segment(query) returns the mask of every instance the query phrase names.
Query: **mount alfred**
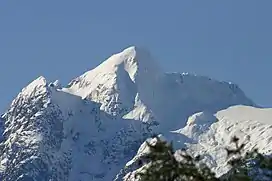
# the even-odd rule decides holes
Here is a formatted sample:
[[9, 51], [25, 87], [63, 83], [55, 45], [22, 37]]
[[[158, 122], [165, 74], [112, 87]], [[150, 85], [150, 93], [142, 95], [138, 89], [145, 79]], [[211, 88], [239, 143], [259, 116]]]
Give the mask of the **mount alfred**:
[[207, 77], [194, 75], [187, 73], [164, 73], [154, 60], [148, 51], [137, 47], [129, 47], [121, 52], [113, 55], [97, 67], [72, 80], [66, 87], [62, 87], [58, 81], [49, 82], [43, 77], [39, 77], [24, 88], [12, 102], [8, 110], [0, 118], [0, 178], [4, 181], [88, 181], [135, 180], [133, 175], [141, 169], [137, 166], [136, 162], [148, 149], [143, 141], [147, 139], [151, 140], [152, 135], [159, 134], [168, 140], [173, 142], [176, 149], [185, 148], [194, 154], [204, 154], [206, 163], [218, 175], [222, 175], [228, 171], [225, 161], [226, 154], [224, 149], [229, 143], [230, 138], [235, 135], [242, 139], [250, 138], [246, 145], [247, 150], [258, 148], [262, 153], [271, 154], [272, 150], [272, 109], [266, 108], [260, 108], [244, 94], [238, 86], [232, 83], [216, 81]]

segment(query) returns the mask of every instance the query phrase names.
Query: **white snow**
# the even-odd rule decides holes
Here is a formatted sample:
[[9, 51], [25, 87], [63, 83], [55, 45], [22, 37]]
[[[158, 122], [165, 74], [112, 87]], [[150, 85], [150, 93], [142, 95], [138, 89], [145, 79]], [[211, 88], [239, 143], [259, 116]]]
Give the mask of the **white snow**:
[[[41, 76], [39, 77], [30, 83], [29, 85], [22, 89], [22, 92], [21, 90], [20, 96], [24, 97], [28, 97], [32, 95], [30, 94], [44, 94], [42, 93], [46, 92], [46, 87], [45, 89], [47, 82], [46, 84], [46, 79], [43, 77]], [[39, 91], [36, 91], [37, 90]]]
[[189, 138], [190, 138], [195, 141], [196, 141], [200, 138], [198, 137], [205, 132], [210, 128], [211, 124], [216, 123], [214, 122], [218, 121], [216, 117], [212, 114], [207, 112], [200, 112], [193, 115], [188, 118], [187, 124], [183, 129], [175, 131], [172, 132], [175, 133], [181, 133]]
[[112, 56], [97, 67], [72, 80], [68, 88], [63, 88], [62, 90], [71, 94], [79, 96], [83, 99], [88, 99], [101, 104], [101, 109], [107, 113], [128, 119], [134, 119], [146, 122], [152, 122], [154, 119], [164, 125], [165, 129], [170, 129], [175, 130], [185, 125], [185, 119], [193, 113], [208, 110], [212, 112], [220, 110], [236, 104], [255, 105], [252, 101], [247, 98], [237, 85], [224, 82], [220, 82], [206, 77], [193, 75], [186, 73], [181, 74], [177, 73], [163, 73], [161, 69], [154, 60], [148, 51], [137, 47], [130, 47]]
[[[162, 134], [163, 138], [174, 141], [176, 149], [187, 146], [192, 153], [205, 153], [207, 162], [219, 175], [227, 170], [222, 166], [225, 155], [223, 147], [228, 145], [230, 139], [233, 134], [245, 138], [247, 134], [252, 138], [245, 148], [250, 149], [256, 146], [263, 152], [271, 153], [271, 122], [272, 110], [250, 107], [255, 105], [243, 92], [238, 86], [232, 83], [216, 81], [207, 77], [194, 75], [187, 73], [164, 73], [154, 60], [148, 51], [137, 47], [129, 47], [121, 52], [113, 55], [97, 67], [72, 80], [66, 88], [62, 88], [58, 80], [48, 84], [44, 77], [39, 77], [22, 90], [14, 100], [9, 109], [3, 116], [5, 124], [4, 134], [6, 138], [0, 145], [4, 150], [0, 158], [0, 175], [7, 169], [17, 170], [9, 167], [10, 162], [18, 163], [18, 167], [37, 159], [37, 152], [45, 156], [41, 158], [59, 180], [112, 180], [125, 165], [133, 171], [138, 172], [134, 164], [147, 149], [144, 142], [140, 148], [141, 142], [155, 132]], [[13, 160], [14, 146], [25, 149], [30, 158], [19, 157]], [[242, 104], [248, 106], [233, 106]], [[30, 173], [40, 173], [37, 170]]]
[[[245, 150], [248, 151], [258, 148], [261, 153], [268, 154], [272, 154], [272, 108], [258, 108], [240, 105], [238, 106], [234, 106], [224, 110], [219, 111], [213, 115], [209, 113], [200, 112], [193, 115], [188, 118], [187, 124], [184, 128], [171, 132], [174, 134], [179, 134], [183, 136], [186, 136], [190, 139], [180, 139], [176, 136], [175, 139], [168, 137], [168, 141], [173, 141], [173, 144], [180, 145], [179, 140], [184, 142], [189, 153], [195, 155], [204, 155], [204, 162], [219, 176], [227, 172], [230, 168], [226, 165], [227, 155], [226, 148], [232, 147], [231, 140], [232, 136], [237, 136], [240, 140], [240, 144], [245, 143]], [[145, 145], [144, 143], [140, 148], [137, 154], [127, 165], [129, 166], [136, 162], [141, 156], [147, 152], [146, 149], [142, 149]], [[130, 176], [128, 180], [134, 180], [133, 175], [142, 170], [139, 167], [139, 170], [135, 169], [134, 172], [129, 172], [126, 177]], [[183, 147], [175, 147], [178, 149]]]
[[245, 106], [234, 106], [216, 113], [215, 116], [218, 120], [218, 121], [210, 125], [209, 129], [196, 138], [197, 142], [196, 144], [189, 144], [188, 147], [192, 152], [197, 153], [204, 153], [208, 155], [206, 159], [207, 163], [213, 163], [211, 166], [218, 175], [225, 173], [228, 169], [225, 164], [226, 156], [226, 152], [224, 148], [230, 146], [230, 141], [233, 136], [237, 136], [240, 140], [241, 144], [245, 142], [246, 143], [245, 150], [249, 151], [255, 148], [258, 148], [260, 152], [267, 154], [272, 154], [272, 123], [271, 119], [272, 115], [272, 109], [257, 108]]

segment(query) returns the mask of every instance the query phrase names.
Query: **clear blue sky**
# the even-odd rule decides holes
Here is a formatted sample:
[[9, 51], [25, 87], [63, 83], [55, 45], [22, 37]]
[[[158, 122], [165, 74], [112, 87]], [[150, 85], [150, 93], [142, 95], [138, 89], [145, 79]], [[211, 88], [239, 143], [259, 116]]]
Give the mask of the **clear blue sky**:
[[44, 1], [30, 0], [18, 1], [0, 0], [0, 9], [0, 111], [7, 107], [20, 90], [32, 80], [41, 75], [45, 76], [49, 80], [59, 79], [63, 84], [98, 64], [113, 53], [121, 50], [131, 45], [143, 46], [149, 49], [166, 71], [191, 72], [202, 75], [206, 75], [217, 79], [235, 82], [244, 90], [246, 94], [259, 104], [265, 106], [272, 106], [272, 25], [271, 21], [272, 15], [272, 0], [227, 0], [223, 1], [213, 0], [174, 0], [170, 1], [160, 0], [139, 0], [135, 1], [121, 0], [101, 0], [97, 1], [87, 0], [76, 1], [72, 0], [48, 0]]

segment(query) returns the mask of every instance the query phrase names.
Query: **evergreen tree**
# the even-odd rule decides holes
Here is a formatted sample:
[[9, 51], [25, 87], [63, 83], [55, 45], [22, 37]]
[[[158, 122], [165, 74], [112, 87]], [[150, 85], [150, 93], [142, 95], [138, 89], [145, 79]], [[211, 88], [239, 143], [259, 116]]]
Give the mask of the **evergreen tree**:
[[263, 155], [258, 152], [258, 149], [254, 149], [253, 151], [248, 152], [247, 151], [245, 155], [242, 154], [245, 144], [244, 143], [240, 145], [239, 144], [239, 140], [237, 137], [233, 137], [231, 142], [235, 144], [235, 149], [230, 149], [226, 148], [226, 149], [228, 156], [233, 158], [228, 161], [229, 166], [230, 165], [231, 165], [231, 169], [226, 175], [222, 176], [221, 180], [232, 181], [270, 181], [272, 180], [272, 157]]
[[[258, 154], [258, 150], [254, 150], [245, 154], [245, 156], [242, 156], [242, 152], [245, 144], [238, 145], [239, 140], [236, 136], [231, 140], [235, 145], [235, 149], [230, 149], [226, 148], [227, 153], [229, 158], [228, 164], [231, 166], [231, 170], [226, 174], [217, 179], [215, 175], [208, 166], [201, 162], [201, 156], [193, 157], [184, 150], [178, 151], [180, 152], [175, 152], [171, 142], [170, 144], [164, 141], [157, 137], [157, 141], [155, 145], [146, 142], [150, 149], [150, 152], [144, 156], [142, 158], [139, 162], [140, 166], [144, 162], [148, 163], [143, 166], [143, 170], [137, 173], [135, 177], [141, 181], [262, 181], [272, 181], [272, 159], [259, 153]], [[178, 160], [177, 161], [177, 157], [182, 158]]]

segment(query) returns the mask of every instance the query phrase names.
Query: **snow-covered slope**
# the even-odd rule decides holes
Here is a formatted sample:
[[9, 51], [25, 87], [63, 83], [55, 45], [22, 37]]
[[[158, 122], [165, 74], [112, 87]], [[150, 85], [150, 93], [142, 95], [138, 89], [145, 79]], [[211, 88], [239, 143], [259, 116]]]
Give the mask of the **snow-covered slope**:
[[[245, 106], [234, 106], [227, 109], [217, 112], [214, 116], [215, 119], [204, 117], [196, 117], [194, 122], [181, 129], [175, 132], [185, 135], [194, 140], [192, 143], [188, 144], [188, 147], [194, 154], [203, 153], [206, 155], [206, 162], [213, 168], [216, 173], [220, 175], [226, 172], [228, 168], [225, 164], [226, 157], [227, 155], [225, 149], [227, 147], [230, 145], [230, 141], [233, 136], [240, 138], [240, 143], [246, 143], [245, 150], [252, 150], [257, 147], [261, 153], [268, 154], [272, 154], [272, 109], [257, 108]], [[206, 126], [208, 128], [203, 128]]]
[[[212, 134], [211, 129], [219, 113], [230, 106], [241, 104], [251, 106], [255, 104], [246, 97], [242, 90], [235, 84], [213, 80], [207, 77], [193, 75], [186, 73], [164, 73], [151, 56], [148, 51], [137, 47], [130, 47], [112, 56], [97, 67], [72, 80], [67, 87], [62, 87], [58, 81], [49, 83], [42, 76], [35, 80], [22, 90], [12, 103], [9, 109], [2, 115], [0, 122], [4, 122], [3, 131], [3, 140], [0, 144], [0, 177], [4, 180], [11, 181], [15, 180], [22, 181], [28, 180], [39, 181], [62, 181], [113, 180], [116, 175], [119, 180], [129, 171], [122, 169], [124, 165], [134, 157], [143, 141], [156, 133], [161, 133], [168, 139], [175, 140], [177, 148], [183, 147], [188, 143], [193, 144], [189, 147], [198, 152], [205, 149], [196, 145], [206, 135]], [[190, 124], [185, 125], [187, 118], [196, 112], [202, 112], [191, 117]], [[198, 123], [204, 119], [205, 125], [201, 126], [189, 127]], [[223, 125], [219, 124], [218, 132]]]
[[78, 96], [89, 99], [102, 104], [101, 109], [110, 114], [129, 119], [134, 119], [146, 122], [151, 122], [155, 120], [163, 124], [166, 129], [177, 129], [184, 125], [186, 118], [192, 114], [203, 110], [216, 111], [237, 104], [253, 105], [253, 102], [247, 98], [237, 85], [230, 83], [213, 80], [207, 77], [193, 75], [186, 73], [164, 73], [147, 51], [136, 47], [130, 47], [119, 53], [112, 56], [94, 69], [87, 72], [81, 76], [75, 79], [69, 84], [69, 88], [63, 89], [65, 91]]
[[[227, 155], [225, 148], [229, 148], [231, 146], [231, 138], [236, 135], [240, 140], [240, 144], [245, 143], [245, 150], [249, 151], [258, 148], [259, 152], [269, 155], [272, 154], [272, 109], [267, 108], [265, 109], [246, 106], [234, 106], [213, 114], [206, 112], [200, 112], [193, 115], [188, 118], [187, 124], [184, 128], [174, 131], [167, 135], [165, 139], [169, 141], [173, 141], [175, 147], [178, 150], [182, 148], [187, 148], [188, 152], [194, 155], [204, 155], [204, 162], [219, 176], [226, 173], [229, 169], [228, 165], [226, 165]], [[142, 158], [140, 157], [150, 151], [144, 142], [134, 158], [126, 164], [126, 170], [122, 176], [124, 176], [124, 180], [130, 181], [135, 181], [135, 173], [139, 172], [142, 168], [137, 167], [137, 161]], [[156, 139], [149, 139], [148, 142], [156, 142]], [[175, 134], [174, 138], [171, 134]], [[182, 146], [180, 143], [181, 140]]]
[[[101, 109], [110, 114], [120, 116], [120, 117], [124, 116], [129, 119], [135, 119], [135, 118], [146, 121], [150, 121], [153, 117], [151, 112], [148, 107], [140, 98], [144, 97], [149, 100], [152, 99], [152, 94], [156, 89], [155, 85], [157, 84], [159, 77], [163, 75], [159, 68], [157, 67], [149, 53], [144, 50], [134, 47], [130, 47], [119, 53], [112, 56], [94, 69], [87, 72], [81, 76], [75, 79], [69, 84], [69, 88], [63, 90], [73, 94], [101, 103]], [[131, 112], [134, 108], [135, 105], [139, 109], [135, 111], [140, 115], [137, 115]]]
[[12, 103], [11, 108], [2, 116], [5, 121], [5, 125], [4, 140], [1, 144], [1, 167], [3, 180], [28, 180], [47, 181], [51, 179], [55, 181], [66, 180], [72, 181], [79, 180], [111, 180], [115, 174], [119, 171], [128, 159], [133, 156], [139, 145], [143, 140], [147, 127], [139, 121], [129, 120], [117, 119], [100, 111], [98, 104], [90, 101], [83, 101], [80, 97], [63, 92], [57, 88], [56, 83], [47, 84], [44, 78], [40, 77], [27, 86], [22, 91]]

